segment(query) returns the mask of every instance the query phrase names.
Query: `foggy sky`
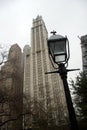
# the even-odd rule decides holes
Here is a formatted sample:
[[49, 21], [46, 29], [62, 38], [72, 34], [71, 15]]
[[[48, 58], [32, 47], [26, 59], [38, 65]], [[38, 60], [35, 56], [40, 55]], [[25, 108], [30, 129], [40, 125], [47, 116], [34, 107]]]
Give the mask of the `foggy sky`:
[[[82, 71], [82, 63], [81, 50], [80, 41], [78, 37], [78, 36], [82, 36], [87, 34], [87, 0], [31, 0], [0, 0], [0, 44], [9, 44], [11, 45], [17, 42], [22, 49], [26, 44], [30, 44], [30, 39], [32, 23], [32, 19], [37, 17], [37, 15], [41, 15], [42, 16], [45, 23], [46, 27], [48, 31], [49, 37], [52, 30], [56, 30], [58, 34], [63, 35], [63, 36], [67, 35], [70, 45], [70, 53], [69, 68], [81, 68]], [[75, 75], [79, 72], [69, 72], [71, 73], [70, 77], [75, 77]]]

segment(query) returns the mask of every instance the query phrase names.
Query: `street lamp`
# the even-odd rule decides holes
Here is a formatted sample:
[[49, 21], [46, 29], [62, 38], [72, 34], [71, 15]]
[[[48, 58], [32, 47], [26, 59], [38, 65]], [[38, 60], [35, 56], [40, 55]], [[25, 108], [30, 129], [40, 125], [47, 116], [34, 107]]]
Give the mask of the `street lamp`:
[[68, 85], [67, 78], [67, 72], [77, 70], [79, 69], [66, 69], [65, 65], [68, 64], [69, 56], [70, 58], [69, 47], [69, 42], [67, 38], [68, 37], [64, 37], [60, 35], [56, 35], [56, 32], [54, 31], [50, 33], [53, 33], [53, 35], [48, 39], [47, 44], [48, 42], [48, 46], [49, 54], [51, 55], [53, 62], [57, 64], [58, 66], [58, 70], [53, 72], [48, 72], [45, 74], [54, 73], [59, 73], [63, 82], [65, 94], [67, 106], [69, 114], [69, 117], [71, 125], [71, 130], [78, 130], [77, 120], [76, 119], [75, 110], [74, 110], [72, 101]]
[[67, 38], [68, 37], [64, 37], [60, 35], [55, 35], [56, 32], [54, 31], [50, 33], [54, 33], [53, 34], [48, 40], [48, 46], [49, 52], [52, 57], [53, 61], [58, 64], [62, 63], [66, 64], [64, 63], [67, 63], [70, 55], [69, 54], [69, 42]]

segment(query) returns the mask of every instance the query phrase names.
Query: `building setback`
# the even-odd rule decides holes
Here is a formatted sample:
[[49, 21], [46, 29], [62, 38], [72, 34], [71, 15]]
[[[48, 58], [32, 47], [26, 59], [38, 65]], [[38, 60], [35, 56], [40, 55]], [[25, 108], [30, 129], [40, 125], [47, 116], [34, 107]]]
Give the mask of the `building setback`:
[[33, 19], [33, 23], [31, 31], [31, 49], [28, 45], [24, 47], [24, 90], [25, 96], [26, 94], [28, 98], [31, 103], [30, 105], [31, 111], [33, 111], [36, 116], [37, 117], [33, 116], [32, 117], [31, 121], [34, 122], [36, 121], [36, 123], [38, 119], [45, 119], [46, 117], [48, 125], [67, 125], [68, 123], [68, 115], [65, 96], [62, 80], [58, 74], [52, 74], [46, 75], [45, 72], [53, 71], [54, 69], [50, 61], [48, 52], [47, 43], [48, 33], [44, 22], [41, 16], [37, 16], [37, 18], [35, 19]]
[[82, 59], [83, 69], [83, 73], [84, 71], [87, 75], [87, 35], [83, 35], [85, 36], [81, 36], [80, 41], [81, 39], [81, 43], [82, 55]]

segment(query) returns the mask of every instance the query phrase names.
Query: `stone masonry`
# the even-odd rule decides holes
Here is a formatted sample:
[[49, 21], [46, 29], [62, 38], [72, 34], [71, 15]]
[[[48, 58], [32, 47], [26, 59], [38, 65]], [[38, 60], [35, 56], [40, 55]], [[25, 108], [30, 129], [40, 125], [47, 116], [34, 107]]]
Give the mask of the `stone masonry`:
[[[22, 59], [21, 57], [22, 55], [20, 47], [16, 44], [15, 44], [13, 45], [12, 45], [9, 51], [8, 58], [7, 62], [2, 66], [0, 73], [0, 90], [4, 90], [2, 91], [5, 92], [4, 98], [3, 99], [1, 103], [0, 104], [0, 108], [2, 105], [3, 115], [5, 116], [0, 116], [1, 123], [8, 121], [6, 122], [8, 123], [6, 123], [2, 126], [0, 130], [4, 129], [6, 130], [10, 129], [8, 130], [22, 130], [22, 117], [20, 115], [22, 114], [22, 110], [23, 100], [22, 102], [23, 96], [23, 78], [22, 74], [23, 76], [21, 60]], [[7, 115], [9, 116], [6, 116]]]

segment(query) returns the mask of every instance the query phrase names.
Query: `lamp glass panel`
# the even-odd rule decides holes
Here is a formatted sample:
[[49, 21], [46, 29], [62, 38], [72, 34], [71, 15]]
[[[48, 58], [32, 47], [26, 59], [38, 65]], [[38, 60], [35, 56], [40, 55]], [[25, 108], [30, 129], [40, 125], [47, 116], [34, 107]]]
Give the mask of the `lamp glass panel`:
[[66, 52], [66, 44], [65, 40], [60, 40], [62, 41], [57, 41], [53, 44], [55, 44], [54, 51], [54, 55], [57, 54], [67, 53]]
[[65, 55], [58, 55], [56, 56], [55, 57], [55, 62], [57, 63], [66, 61], [65, 60]]

